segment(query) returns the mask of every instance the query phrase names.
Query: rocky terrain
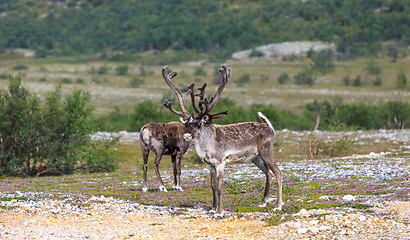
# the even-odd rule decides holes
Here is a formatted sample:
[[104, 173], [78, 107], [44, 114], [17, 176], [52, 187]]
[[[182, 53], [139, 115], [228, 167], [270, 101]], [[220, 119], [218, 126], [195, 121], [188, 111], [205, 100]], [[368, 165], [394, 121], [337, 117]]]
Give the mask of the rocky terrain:
[[[317, 52], [330, 49], [334, 50], [336, 45], [323, 42], [303, 41], [297, 41], [293, 42], [276, 43], [260, 46], [254, 49], [261, 52], [265, 58], [270, 57], [274, 57], [288, 55], [306, 56], [306, 54], [309, 50], [313, 50]], [[232, 56], [233, 59], [242, 59], [247, 57], [251, 54], [252, 50], [251, 48], [246, 50], [234, 53]]]
[[[381, 131], [361, 132], [356, 136], [358, 142], [371, 138], [375, 141], [390, 141], [402, 143], [401, 154], [390, 152], [381, 152], [327, 159], [281, 162], [280, 167], [286, 175], [285, 179], [299, 179], [300, 183], [316, 183], [324, 180], [331, 184], [336, 181], [343, 185], [353, 184], [350, 179], [358, 179], [369, 184], [360, 186], [372, 188], [382, 186], [383, 194], [372, 191], [362, 193], [352, 185], [351, 194], [321, 194], [318, 201], [327, 202], [351, 203], [360, 207], [329, 207], [303, 208], [293, 213], [285, 212], [278, 215], [282, 221], [277, 226], [269, 225], [266, 219], [273, 216], [271, 212], [249, 212], [227, 211], [224, 219], [214, 219], [204, 206], [182, 207], [147, 205], [136, 202], [98, 195], [83, 197], [68, 193], [19, 191], [18, 182], [13, 187], [3, 184], [0, 190], [0, 239], [410, 239], [410, 193], [408, 184], [410, 169], [408, 153], [409, 131]], [[227, 168], [226, 179], [234, 179], [239, 182], [250, 177], [257, 179], [263, 178], [263, 174], [251, 164], [233, 165]], [[201, 178], [208, 175], [205, 167], [195, 169], [183, 169], [182, 180]], [[285, 208], [312, 201], [308, 198], [290, 199], [294, 196], [285, 196]], [[121, 141], [135, 141], [139, 134], [122, 132], [113, 135], [121, 137]], [[283, 135], [292, 134], [292, 138], [305, 137], [305, 133], [284, 131], [279, 132]], [[172, 182], [172, 171], [162, 171], [164, 182]], [[136, 181], [120, 183], [129, 188], [141, 185]], [[99, 138], [112, 137], [113, 134], [99, 133], [93, 136]], [[153, 197], [159, 196], [159, 192], [151, 191]]]
[[[36, 194], [16, 193], [18, 195], [25, 195], [29, 200], [1, 201], [0, 219], [0, 239], [7, 239], [305, 239], [410, 239], [410, 202], [385, 202], [374, 209], [378, 216], [359, 213], [352, 211], [333, 211], [317, 209], [307, 211], [303, 209], [295, 215], [293, 220], [276, 226], [267, 226], [261, 219], [270, 213], [261, 214], [249, 213], [241, 215], [229, 214], [222, 220], [213, 219], [207, 212], [202, 209], [186, 208], [183, 214], [175, 214], [176, 209], [168, 207], [146, 206], [102, 196], [89, 198], [86, 204], [77, 205], [69, 200], [71, 198], [60, 199], [36, 200]], [[3, 193], [0, 198], [15, 197]]]

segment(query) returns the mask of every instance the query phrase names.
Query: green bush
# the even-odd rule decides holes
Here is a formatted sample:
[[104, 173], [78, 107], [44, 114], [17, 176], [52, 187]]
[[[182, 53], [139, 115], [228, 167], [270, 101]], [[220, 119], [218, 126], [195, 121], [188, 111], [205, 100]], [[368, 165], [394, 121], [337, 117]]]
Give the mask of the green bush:
[[301, 85], [306, 85], [313, 86], [315, 79], [315, 78], [311, 69], [308, 68], [294, 76], [295, 82], [296, 84]]
[[145, 79], [144, 78], [134, 77], [136, 78], [132, 78], [130, 81], [130, 87], [134, 88], [138, 88], [141, 85], [145, 83]]
[[390, 128], [400, 129], [409, 128], [410, 126], [410, 104], [406, 102], [404, 103], [396, 101], [391, 101], [381, 106], [382, 110], [381, 111], [386, 114], [384, 114], [386, 125], [385, 127]]
[[342, 79], [343, 85], [348, 86], [350, 85], [351, 81], [350, 76], [346, 75], [348, 76], [343, 77]]
[[8, 79], [8, 74], [2, 73], [0, 75], [0, 79]]
[[239, 77], [239, 79], [235, 82], [239, 85], [242, 85], [247, 83], [250, 82], [251, 79], [250, 74], [243, 74], [243, 75]]
[[94, 121], [97, 128], [98, 129], [102, 131], [127, 131], [136, 130], [132, 128], [131, 127], [132, 123], [131, 122], [131, 118], [130, 114], [123, 113], [118, 106], [115, 106], [114, 110], [107, 114], [102, 116], [96, 117], [95, 117]]
[[260, 79], [262, 84], [263, 84], [269, 80], [269, 76], [264, 74], [262, 74], [261, 76], [260, 74]]
[[61, 83], [67, 84], [70, 84], [74, 81], [72, 79], [67, 77], [63, 77], [62, 79], [61, 77], [61, 81], [60, 79]]
[[85, 82], [86, 81], [82, 78], [76, 78], [76, 83], [79, 84], [84, 84]]
[[13, 70], [21, 71], [22, 70], [26, 70], [29, 68], [25, 65], [17, 65], [13, 67]]
[[265, 55], [264, 52], [260, 51], [261, 50], [256, 50], [254, 47], [251, 51], [251, 54], [250, 52], [249, 57], [263, 57]]
[[[323, 130], [334, 130], [334, 122], [344, 124], [347, 128], [366, 129], [395, 128], [398, 129], [410, 127], [410, 104], [399, 102], [389, 102], [385, 104], [377, 105], [364, 105], [342, 104], [341, 100], [337, 98], [333, 101], [329, 101], [308, 103], [300, 114], [285, 110], [278, 110], [274, 107], [270, 105], [255, 105], [248, 109], [244, 109], [240, 106], [236, 106], [235, 102], [227, 98], [221, 98], [211, 113], [224, 112], [227, 107], [229, 111], [225, 118], [215, 119], [213, 122], [217, 124], [229, 124], [241, 122], [260, 122], [257, 112], [263, 112], [272, 123], [275, 129], [310, 130], [316, 123], [317, 117], [319, 116], [319, 122], [318, 129]], [[95, 119], [96, 124], [101, 131], [139, 131], [142, 126], [149, 122], [164, 122], [179, 121], [179, 117], [172, 113], [161, 104], [152, 102], [148, 100], [137, 104], [131, 114], [124, 113], [117, 107], [110, 113]], [[174, 102], [176, 101], [174, 95], [163, 96], [163, 99], [168, 99]], [[191, 106], [187, 106], [189, 111], [192, 112]], [[177, 104], [174, 108], [178, 109]]]
[[116, 67], [115, 70], [116, 74], [119, 75], [127, 75], [128, 71], [128, 66], [126, 65], [120, 65]]
[[361, 77], [362, 76], [358, 75], [353, 79], [353, 86], [358, 87], [362, 85], [362, 82]]
[[368, 73], [368, 74], [373, 75], [380, 75], [382, 71], [381, 67], [372, 59], [372, 60], [366, 63], [366, 69]]
[[110, 69], [111, 68], [106, 65], [102, 65], [104, 66], [100, 66], [98, 69], [97, 73], [100, 74], [107, 74], [109, 71]]
[[[69, 174], [81, 169], [77, 162], [85, 152], [90, 151], [97, 153], [102, 152], [94, 147], [84, 149], [84, 146], [91, 145], [91, 141], [89, 135], [93, 130], [91, 118], [93, 107], [90, 103], [91, 99], [90, 94], [79, 90], [74, 91], [62, 100], [61, 85], [57, 86], [55, 90], [48, 95], [44, 104], [40, 106], [40, 99], [21, 86], [20, 75], [9, 78], [10, 83], [8, 91], [0, 91], [0, 149], [1, 153], [0, 160], [0, 175], [21, 175], [25, 176], [59, 174]], [[107, 158], [101, 154], [101, 161], [105, 162]], [[102, 166], [100, 169], [108, 170], [113, 169]]]
[[372, 81], [373, 85], [376, 86], [381, 86], [382, 84], [382, 80], [380, 76], [381, 75], [377, 75], [375, 79], [375, 80]]
[[313, 63], [312, 66], [313, 69], [323, 74], [334, 71], [335, 70], [335, 66], [333, 62], [333, 51], [329, 50], [323, 50], [318, 53], [314, 52], [310, 52], [309, 56]]
[[285, 84], [289, 79], [289, 75], [286, 73], [282, 73], [278, 78], [279, 85], [280, 84]]
[[397, 75], [396, 86], [399, 88], [405, 88], [407, 84], [407, 78], [403, 71], [400, 71]]
[[346, 125], [342, 124], [334, 124], [331, 130], [341, 132], [343, 132], [339, 135], [335, 135], [330, 137], [328, 136], [318, 136], [314, 131], [309, 135], [307, 143], [305, 148], [307, 154], [309, 158], [332, 157], [343, 156], [349, 154], [351, 149], [354, 144], [355, 135], [347, 133], [346, 130], [347, 130]]

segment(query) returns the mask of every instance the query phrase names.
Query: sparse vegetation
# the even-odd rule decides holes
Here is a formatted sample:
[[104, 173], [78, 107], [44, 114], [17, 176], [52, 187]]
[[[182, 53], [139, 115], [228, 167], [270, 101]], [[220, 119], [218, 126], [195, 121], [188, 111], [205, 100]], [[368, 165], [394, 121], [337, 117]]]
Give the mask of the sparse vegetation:
[[130, 82], [130, 87], [134, 88], [138, 88], [139, 87], [143, 84], [145, 83], [145, 79], [143, 78], [137, 77], [135, 77], [131, 79]]
[[128, 65], [120, 65], [116, 67], [115, 70], [116, 74], [119, 75], [127, 75], [128, 71]]
[[243, 75], [239, 77], [239, 79], [235, 82], [240, 86], [241, 86], [245, 84], [250, 82], [251, 78], [250, 74], [243, 74]]
[[278, 78], [279, 85], [280, 84], [285, 84], [289, 79], [289, 75], [286, 73], [282, 73]]
[[205, 76], [207, 75], [206, 70], [202, 67], [197, 67], [196, 69], [195, 67], [194, 74], [196, 76]]

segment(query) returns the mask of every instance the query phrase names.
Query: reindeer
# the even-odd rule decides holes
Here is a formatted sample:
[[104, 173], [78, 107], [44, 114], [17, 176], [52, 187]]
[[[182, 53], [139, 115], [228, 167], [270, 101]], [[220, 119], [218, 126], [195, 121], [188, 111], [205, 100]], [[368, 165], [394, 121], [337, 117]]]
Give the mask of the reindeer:
[[[167, 75], [167, 66], [163, 67], [162, 72], [164, 80], [177, 97], [182, 112], [176, 111], [171, 105], [173, 104], [166, 99], [163, 105], [175, 114], [181, 116], [180, 121], [186, 125], [186, 133], [183, 137], [188, 141], [192, 141], [198, 155], [209, 167], [211, 176], [211, 185], [213, 192], [213, 206], [211, 210], [215, 218], [222, 218], [224, 214], [221, 197], [224, 172], [224, 168], [227, 163], [231, 163], [251, 161], [266, 174], [266, 184], [263, 198], [260, 206], [266, 206], [268, 199], [272, 175], [275, 175], [278, 190], [275, 211], [280, 211], [283, 205], [282, 196], [282, 183], [283, 177], [281, 171], [274, 161], [273, 148], [275, 133], [271, 123], [262, 113], [258, 113], [259, 117], [265, 123], [250, 122], [238, 123], [226, 125], [220, 125], [212, 123], [212, 119], [224, 117], [228, 113], [228, 109], [224, 112], [214, 114], [210, 114], [210, 112], [218, 102], [231, 74], [231, 69], [227, 67], [223, 64], [219, 71], [222, 77], [222, 81], [218, 87], [214, 96], [208, 101], [207, 97], [204, 97], [205, 83], [202, 88], [198, 88], [201, 92], [194, 96], [193, 89], [194, 85], [190, 86], [191, 101], [195, 112], [190, 114], [185, 107], [182, 94], [174, 85], [170, 80], [177, 75], [173, 72]], [[195, 106], [195, 96], [199, 96], [200, 100], [198, 105], [199, 109]]]
[[140, 144], [144, 161], [143, 174], [144, 181], [142, 191], [148, 191], [147, 184], [147, 165], [149, 152], [151, 151], [155, 153], [154, 169], [160, 183], [159, 190], [163, 192], [167, 192], [159, 172], [159, 165], [163, 154], [164, 155], [171, 155], [174, 178], [174, 185], [172, 189], [183, 191], [180, 185], [181, 163], [181, 159], [183, 155], [189, 147], [189, 142], [185, 140], [183, 136], [186, 131], [186, 126], [178, 122], [173, 122], [169, 123], [148, 123], [141, 128], [140, 133]]

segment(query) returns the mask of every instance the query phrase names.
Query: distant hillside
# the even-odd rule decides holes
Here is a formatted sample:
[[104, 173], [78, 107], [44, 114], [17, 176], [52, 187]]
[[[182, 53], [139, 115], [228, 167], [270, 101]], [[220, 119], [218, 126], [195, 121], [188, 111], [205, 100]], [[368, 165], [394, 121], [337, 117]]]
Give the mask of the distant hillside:
[[178, 0], [158, 1], [130, 0], [126, 1], [114, 0], [1, 0], [0, 5], [0, 49], [13, 48], [26, 48], [35, 50], [37, 58], [49, 55], [68, 55], [122, 52], [130, 54], [152, 50], [161, 51], [169, 49], [178, 50], [193, 50], [200, 53], [208, 53], [218, 58], [225, 58], [235, 52], [266, 44], [290, 41], [321, 41], [334, 43], [338, 52], [346, 56], [365, 55], [373, 55], [383, 51], [388, 54], [399, 54], [401, 48], [406, 48], [410, 43], [410, 0], [285, 0], [262, 0], [258, 1], [234, 0], [219, 1], [213, 0]]

